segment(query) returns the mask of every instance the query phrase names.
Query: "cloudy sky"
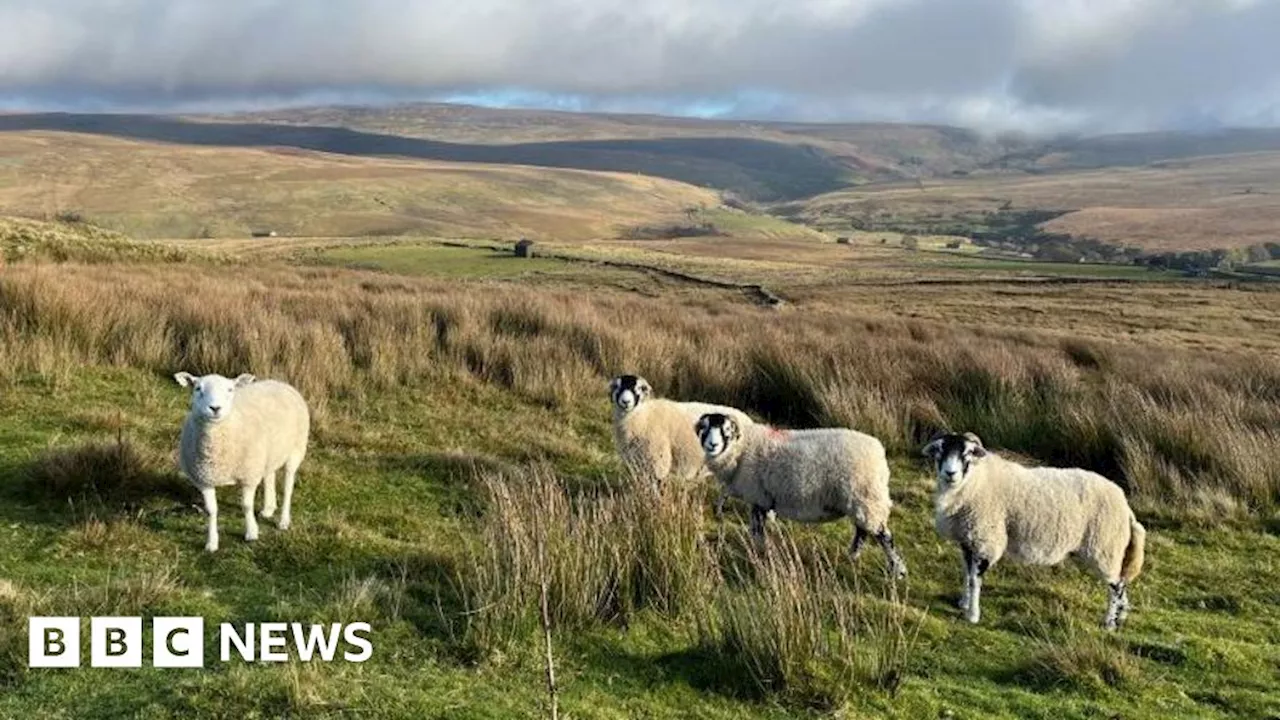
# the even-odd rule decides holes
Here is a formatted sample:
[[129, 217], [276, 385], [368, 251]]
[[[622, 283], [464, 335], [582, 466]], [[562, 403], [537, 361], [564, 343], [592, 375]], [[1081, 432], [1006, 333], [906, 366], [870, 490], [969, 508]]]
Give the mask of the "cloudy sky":
[[0, 0], [0, 109], [217, 110], [338, 102], [362, 103], [447, 99], [485, 104], [803, 120], [898, 120], [944, 122], [990, 130], [1091, 131], [1280, 124], [1280, 0]]

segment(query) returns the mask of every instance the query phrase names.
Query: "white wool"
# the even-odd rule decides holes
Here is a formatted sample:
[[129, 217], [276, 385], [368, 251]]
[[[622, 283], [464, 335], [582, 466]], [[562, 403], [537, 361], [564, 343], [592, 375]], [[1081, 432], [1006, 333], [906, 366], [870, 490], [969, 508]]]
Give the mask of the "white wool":
[[616, 450], [630, 473], [658, 485], [671, 481], [684, 482], [694, 481], [708, 473], [694, 427], [699, 417], [707, 412], [720, 412], [731, 415], [744, 425], [754, 422], [746, 413], [732, 407], [696, 402], [679, 402], [654, 396], [648, 382], [638, 376], [620, 376], [609, 383], [613, 400], [613, 428]]
[[[1113, 588], [1116, 597], [1108, 614], [1111, 626], [1128, 604], [1124, 584], [1138, 576], [1142, 568], [1145, 531], [1131, 511], [1122, 488], [1099, 474], [1079, 468], [1026, 467], [985, 450], [976, 435], [952, 436], [954, 452], [938, 457], [938, 486], [935, 496], [935, 525], [938, 533], [991, 567], [1004, 557], [1023, 564], [1056, 565], [1070, 555], [1082, 561]], [[972, 453], [966, 470], [961, 443]], [[976, 601], [970, 611], [970, 620], [977, 622]]]
[[209, 516], [209, 531], [206, 549], [212, 551], [218, 548], [216, 487], [234, 485], [240, 488], [245, 514], [247, 540], [257, 539], [258, 527], [252, 511], [256, 488], [265, 480], [264, 516], [270, 517], [276, 509], [275, 476], [281, 468], [285, 469], [284, 499], [279, 525], [284, 530], [291, 524], [291, 500], [296, 471], [306, 454], [310, 427], [310, 417], [306, 402], [293, 386], [274, 380], [256, 381], [250, 374], [232, 380], [216, 374], [196, 378], [184, 372], [174, 376], [181, 385], [193, 388], [192, 406], [183, 425], [179, 449], [179, 464], [183, 473], [202, 493]]
[[805, 522], [826, 522], [849, 516], [855, 526], [854, 554], [866, 536], [875, 536], [887, 552], [894, 574], [905, 575], [905, 567], [893, 547], [888, 521], [892, 506], [889, 491], [890, 473], [883, 444], [875, 437], [849, 429], [835, 428], [784, 431], [759, 423], [741, 426], [734, 423], [730, 426], [700, 425], [706, 463], [728, 494], [743, 500], [753, 507], [753, 533], [762, 540], [764, 515], [771, 511], [778, 517]]

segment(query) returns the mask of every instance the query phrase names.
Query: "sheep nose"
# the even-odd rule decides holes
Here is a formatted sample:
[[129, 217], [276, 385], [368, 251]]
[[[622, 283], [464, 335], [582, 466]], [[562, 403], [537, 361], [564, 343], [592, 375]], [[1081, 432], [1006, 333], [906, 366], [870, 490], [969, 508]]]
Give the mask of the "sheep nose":
[[213, 413], [216, 414], [221, 410], [221, 406], [211, 405], [213, 406], [209, 406], [209, 410]]

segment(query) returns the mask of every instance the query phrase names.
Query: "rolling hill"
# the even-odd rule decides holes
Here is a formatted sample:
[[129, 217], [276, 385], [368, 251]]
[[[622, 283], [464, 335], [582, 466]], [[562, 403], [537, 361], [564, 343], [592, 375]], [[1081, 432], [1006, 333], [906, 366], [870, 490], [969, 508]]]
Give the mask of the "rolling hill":
[[780, 215], [837, 232], [857, 227], [927, 233], [980, 232], [992, 212], [1038, 212], [1041, 231], [1153, 251], [1243, 248], [1277, 240], [1272, 230], [1280, 219], [1280, 130], [1229, 130], [1211, 133], [1154, 133], [1044, 139], [986, 135], [958, 128], [926, 125], [738, 122], [650, 116], [507, 110], [425, 103], [380, 108], [322, 107], [221, 115], [0, 114], [0, 212], [45, 217], [70, 209], [92, 214], [96, 222], [140, 236], [241, 235], [265, 226], [295, 235], [429, 234], [503, 238], [526, 235], [572, 241], [616, 237], [638, 227], [673, 227], [690, 208], [715, 208], [727, 197], [759, 203]]
[[647, 176], [501, 165], [343, 156], [275, 147], [254, 148], [186, 146], [62, 132], [0, 132], [0, 214], [50, 217], [71, 211], [94, 223], [138, 237], [246, 236], [259, 229], [290, 235], [333, 236], [415, 234], [509, 238], [524, 235], [572, 241], [617, 234], [630, 226], [678, 220], [691, 207], [718, 205], [717, 194], [699, 187]]
[[851, 223], [926, 232], [961, 232], [984, 225], [992, 215], [1004, 212], [1043, 211], [1047, 219], [1039, 225], [1045, 231], [1155, 251], [1183, 251], [1216, 248], [1243, 248], [1280, 239], [1280, 152], [1259, 152], [1190, 158], [1138, 166], [1118, 166], [1087, 170], [1062, 170], [1040, 174], [989, 174], [907, 185], [900, 183], [842, 191], [814, 198], [793, 210], [804, 222], [836, 228]]
[[405, 135], [365, 131], [341, 126], [321, 126], [239, 121], [233, 118], [199, 119], [141, 115], [76, 115], [56, 114], [0, 115], [0, 133], [43, 131], [69, 132], [152, 142], [224, 148], [281, 147], [360, 157], [395, 157], [442, 162], [512, 165], [643, 174], [732, 192], [754, 200], [777, 200], [805, 197], [843, 187], [864, 176], [892, 176], [892, 171], [847, 153], [840, 155], [793, 137], [787, 141], [735, 134], [561, 140], [532, 142], [452, 142]]

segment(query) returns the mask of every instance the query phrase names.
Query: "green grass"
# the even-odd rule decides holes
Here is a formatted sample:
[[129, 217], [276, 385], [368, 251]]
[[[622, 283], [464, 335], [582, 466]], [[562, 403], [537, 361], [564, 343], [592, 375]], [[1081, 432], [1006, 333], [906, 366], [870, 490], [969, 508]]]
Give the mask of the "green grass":
[[571, 273], [577, 269], [572, 263], [562, 260], [546, 258], [517, 258], [511, 252], [411, 243], [355, 246], [327, 249], [318, 254], [319, 261], [352, 268], [371, 269], [401, 274], [456, 278], [512, 278], [531, 273]]
[[821, 241], [825, 239], [823, 234], [810, 228], [775, 216], [748, 212], [726, 208], [716, 208], [699, 211], [696, 215], [698, 221], [711, 223], [720, 231], [739, 238], [748, 237], [797, 238]]
[[[430, 378], [388, 394], [332, 402], [301, 471], [292, 530], [281, 532], [265, 521], [259, 543], [245, 544], [233, 492], [221, 495], [223, 547], [215, 557], [201, 552], [203, 518], [178, 500], [159, 498], [127, 513], [93, 501], [69, 502], [31, 489], [27, 476], [41, 454], [89, 442], [111, 442], [118, 432], [139, 448], [155, 472], [164, 473], [188, 398], [171, 380], [139, 371], [85, 369], [61, 386], [21, 379], [0, 394], [0, 700], [1, 717], [533, 717], [545, 713], [538, 635], [479, 662], [461, 648], [449, 629], [458, 611], [453, 580], [465, 559], [477, 492], [469, 480], [471, 462], [521, 464], [544, 458], [565, 473], [585, 478], [615, 475], [604, 398], [549, 409], [487, 385], [451, 376]], [[894, 530], [911, 570], [906, 602], [925, 613], [898, 693], [859, 687], [844, 714], [854, 717], [1229, 717], [1265, 717], [1280, 712], [1280, 594], [1280, 538], [1249, 525], [1210, 527], [1149, 525], [1148, 569], [1134, 587], [1135, 612], [1123, 633], [1110, 638], [1097, 629], [1106, 591], [1081, 569], [996, 566], [987, 580], [982, 625], [966, 626], [952, 607], [959, 585], [957, 550], [939, 541], [930, 526], [930, 480], [914, 459], [896, 462]], [[211, 663], [208, 670], [25, 670], [25, 616], [34, 610], [155, 615], [202, 614], [211, 622], [369, 620], [374, 626], [375, 658], [360, 666], [288, 663], [275, 666]], [[564, 713], [571, 717], [801, 717], [812, 711], [757, 695], [742, 672], [700, 646], [693, 625], [642, 611], [627, 625], [554, 635]], [[858, 566], [838, 565], [839, 578], [875, 595], [883, 587], [881, 555], [873, 548]], [[846, 523], [795, 531], [836, 554], [849, 540]], [[741, 508], [731, 506], [723, 530], [741, 526]]]

